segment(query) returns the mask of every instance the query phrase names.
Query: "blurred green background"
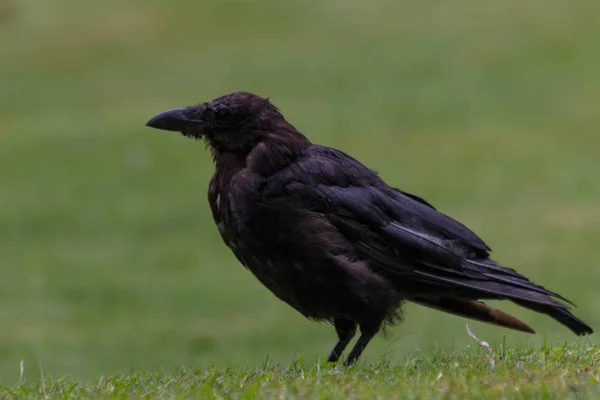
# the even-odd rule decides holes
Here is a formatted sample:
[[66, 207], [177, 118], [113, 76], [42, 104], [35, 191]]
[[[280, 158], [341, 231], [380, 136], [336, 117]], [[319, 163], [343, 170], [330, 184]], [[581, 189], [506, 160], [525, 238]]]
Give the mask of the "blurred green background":
[[[240, 363], [261, 364], [267, 358], [285, 365], [301, 354], [307, 362], [322, 361], [336, 339], [332, 327], [309, 322], [269, 293], [239, 264], [222, 243], [210, 216], [205, 192], [214, 166], [201, 143], [144, 127], [146, 119], [163, 110], [207, 100], [232, 91], [245, 90], [269, 97], [295, 126], [315, 142], [340, 148], [377, 170], [391, 184], [425, 197], [442, 211], [464, 222], [492, 246], [494, 258], [577, 303], [576, 315], [600, 330], [600, 44], [600, 1], [569, 2], [549, 0], [487, 2], [465, 1], [259, 1], [57, 0], [1, 0], [0, 11], [0, 378], [4, 383], [19, 381], [19, 360], [24, 359], [26, 378], [34, 381], [43, 373], [89, 380], [126, 371]], [[465, 335], [465, 320], [412, 305], [406, 306], [406, 323], [391, 330], [388, 339], [379, 336], [365, 352], [365, 362], [385, 357], [396, 360], [441, 349], [477, 346]], [[507, 304], [502, 309], [516, 313], [539, 332], [533, 337], [473, 322], [469, 325], [479, 337], [498, 345], [506, 334], [507, 345], [547, 341], [597, 341], [597, 335], [582, 339], [548, 318]]]

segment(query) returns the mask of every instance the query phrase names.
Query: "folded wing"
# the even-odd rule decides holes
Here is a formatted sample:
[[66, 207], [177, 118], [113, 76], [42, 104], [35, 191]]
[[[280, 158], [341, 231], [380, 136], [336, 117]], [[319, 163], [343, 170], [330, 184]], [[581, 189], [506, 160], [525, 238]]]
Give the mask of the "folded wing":
[[[490, 248], [474, 233], [461, 223], [438, 211], [423, 199], [388, 186], [372, 171], [345, 154], [334, 149], [317, 150], [322, 157], [310, 157], [295, 164], [266, 186], [271, 194], [294, 196], [302, 204], [310, 205], [312, 211], [322, 213], [352, 243], [358, 255], [368, 261], [371, 268], [384, 275], [409, 299], [421, 304], [453, 313], [485, 321], [524, 331], [533, 331], [520, 321], [504, 318], [505, 314], [473, 301], [481, 299], [507, 299], [530, 309], [549, 315], [580, 335], [592, 333], [592, 329], [569, 312], [569, 308], [558, 300], [569, 301], [560, 295], [532, 282], [528, 278], [512, 269], [501, 266], [489, 258]], [[286, 178], [302, 176], [302, 180]], [[302, 173], [295, 173], [298, 168]]]

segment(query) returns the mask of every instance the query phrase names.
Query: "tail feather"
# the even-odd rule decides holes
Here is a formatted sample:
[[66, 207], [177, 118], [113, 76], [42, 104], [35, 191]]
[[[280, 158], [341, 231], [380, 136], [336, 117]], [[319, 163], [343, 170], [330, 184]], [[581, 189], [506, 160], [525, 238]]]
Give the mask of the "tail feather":
[[581, 320], [576, 317], [566, 308], [543, 305], [536, 303], [521, 301], [513, 301], [516, 303], [531, 310], [546, 314], [567, 327], [576, 334], [580, 336], [593, 333], [593, 329]]
[[[444, 300], [451, 299], [455, 302], [458, 298], [467, 301], [477, 299], [485, 299], [508, 300], [534, 311], [546, 314], [567, 327], [579, 336], [593, 333], [593, 329], [571, 313], [568, 306], [552, 298], [553, 292], [544, 293], [537, 285], [531, 288], [525, 288], [521, 281], [517, 286], [512, 282], [504, 280], [496, 281], [474, 279], [466, 277], [459, 277], [422, 271], [416, 271], [421, 277], [436, 283], [438, 290]], [[432, 299], [427, 297], [425, 301], [444, 308], [444, 304], [438, 304], [442, 299]], [[456, 312], [457, 305], [451, 303], [449, 312]], [[443, 289], [454, 291], [453, 295], [449, 293], [444, 297]], [[445, 288], [439, 284], [445, 284]], [[492, 323], [496, 322], [485, 321]]]
[[466, 300], [454, 298], [443, 298], [419, 298], [411, 300], [416, 303], [425, 306], [456, 315], [476, 320], [483, 322], [500, 326], [527, 333], [535, 333], [535, 331], [525, 323], [515, 317], [497, 309], [487, 306], [484, 302], [473, 300]]
[[514, 270], [500, 265], [490, 259], [465, 259], [462, 266], [471, 270], [474, 266], [478, 272], [479, 272], [491, 280], [526, 289], [557, 298], [570, 304], [576, 306], [573, 302], [555, 292], [550, 291], [543, 287], [530, 281], [527, 277], [519, 273]]
[[[547, 295], [537, 291], [525, 289], [519, 286], [517, 287], [506, 284], [501, 284], [497, 282], [488, 282], [484, 281], [471, 285], [476, 286], [483, 292], [492, 294], [491, 298], [510, 300], [515, 303], [531, 310], [548, 315], [568, 328], [580, 336], [593, 333], [593, 329], [576, 317], [569, 311], [569, 307]], [[485, 294], [481, 297], [485, 298]]]

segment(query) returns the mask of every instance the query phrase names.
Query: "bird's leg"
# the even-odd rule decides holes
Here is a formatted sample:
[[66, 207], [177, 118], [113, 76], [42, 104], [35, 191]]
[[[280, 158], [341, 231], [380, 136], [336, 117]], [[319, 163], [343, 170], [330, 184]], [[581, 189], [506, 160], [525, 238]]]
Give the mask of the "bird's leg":
[[337, 362], [342, 353], [345, 349], [350, 341], [354, 336], [356, 332], [357, 326], [354, 322], [349, 320], [343, 319], [334, 319], [334, 325], [336, 332], [338, 336], [338, 341], [334, 347], [331, 351], [327, 359], [327, 362]]
[[378, 332], [378, 328], [374, 329], [370, 328], [366, 330], [366, 327], [361, 326], [361, 335], [345, 362], [345, 366], [350, 366], [359, 358], [363, 351], [371, 340], [376, 334]]

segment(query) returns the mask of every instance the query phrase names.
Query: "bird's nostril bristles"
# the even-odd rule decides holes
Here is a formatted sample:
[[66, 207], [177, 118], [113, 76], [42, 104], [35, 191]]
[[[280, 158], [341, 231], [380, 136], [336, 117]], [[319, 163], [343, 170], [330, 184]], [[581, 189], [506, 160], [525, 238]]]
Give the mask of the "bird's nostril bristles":
[[199, 140], [203, 138], [203, 135], [200, 133], [191, 132], [187, 131], [181, 131], [182, 135], [195, 140]]

